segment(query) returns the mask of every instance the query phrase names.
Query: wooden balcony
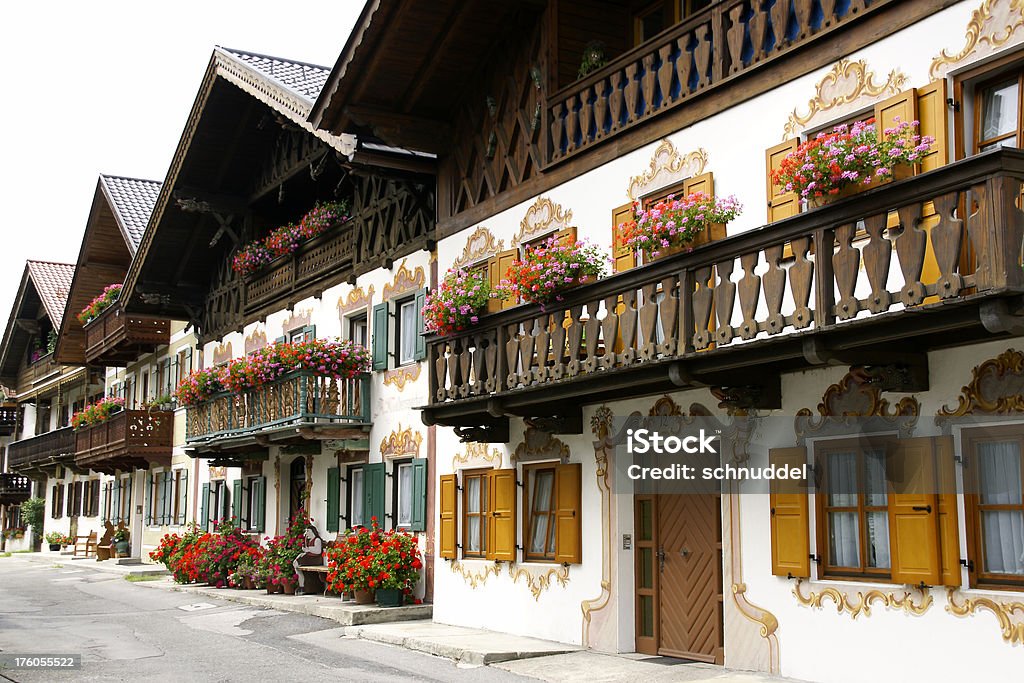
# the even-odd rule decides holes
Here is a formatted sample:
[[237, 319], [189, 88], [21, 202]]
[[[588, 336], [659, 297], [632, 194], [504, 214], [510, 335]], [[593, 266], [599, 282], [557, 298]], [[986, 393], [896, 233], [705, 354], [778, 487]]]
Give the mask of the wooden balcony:
[[174, 412], [170, 411], [123, 410], [111, 416], [106, 422], [77, 430], [75, 434], [75, 462], [78, 467], [111, 474], [117, 471], [130, 471], [136, 468], [147, 469], [152, 465], [169, 465], [172, 453]]
[[[735, 407], [778, 408], [781, 374], [824, 364], [865, 365], [885, 390], [917, 391], [927, 387], [927, 351], [1024, 333], [1024, 275], [1021, 264], [1024, 215], [1018, 207], [1024, 175], [1024, 152], [1003, 148], [919, 176], [873, 189], [857, 196], [622, 273], [569, 292], [564, 301], [546, 306], [523, 305], [485, 317], [477, 327], [453, 336], [427, 340], [430, 363], [430, 404], [422, 409], [425, 423], [455, 426], [464, 439], [503, 441], [509, 416], [521, 416], [556, 433], [581, 429], [581, 405], [703, 386], [711, 387], [722, 403]], [[931, 201], [939, 215], [922, 224], [922, 205]], [[934, 273], [924, 276], [926, 253], [935, 253]]]
[[43, 474], [51, 472], [56, 466], [69, 464], [73, 461], [75, 450], [75, 438], [71, 427], [66, 427], [12, 443], [7, 446], [7, 461], [9, 470], [25, 474]]
[[371, 425], [370, 408], [371, 375], [365, 373], [351, 380], [336, 380], [301, 371], [289, 374], [265, 386], [241, 393], [222, 393], [201, 404], [187, 407], [186, 443], [199, 457], [217, 457], [223, 453], [228, 457], [242, 453], [261, 454], [270, 443], [293, 446], [310, 441], [336, 441], [334, 449], [363, 450], [368, 449], [368, 433]]
[[565, 160], [697, 98], [719, 86], [736, 81], [751, 72], [816, 42], [836, 40], [835, 34], [846, 26], [899, 0], [852, 0], [848, 3], [822, 2], [823, 15], [813, 11], [815, 3], [805, 0], [768, 5], [747, 0], [724, 0], [676, 25], [608, 63], [603, 68], [547, 96], [544, 154], [546, 167]]
[[33, 363], [23, 366], [19, 372], [17, 392], [20, 394], [32, 391], [34, 387], [55, 378], [59, 375], [61, 368], [53, 359], [52, 353], [43, 356]]
[[170, 321], [157, 318], [125, 314], [119, 305], [114, 304], [85, 326], [86, 344], [85, 358], [88, 363], [97, 365], [122, 366], [137, 359], [139, 355], [152, 352], [159, 346], [168, 344], [170, 339]]
[[0, 436], [10, 436], [16, 431], [17, 423], [18, 410], [16, 406], [0, 406]]
[[31, 480], [27, 477], [16, 473], [0, 473], [0, 505], [15, 505], [23, 502], [31, 496]]

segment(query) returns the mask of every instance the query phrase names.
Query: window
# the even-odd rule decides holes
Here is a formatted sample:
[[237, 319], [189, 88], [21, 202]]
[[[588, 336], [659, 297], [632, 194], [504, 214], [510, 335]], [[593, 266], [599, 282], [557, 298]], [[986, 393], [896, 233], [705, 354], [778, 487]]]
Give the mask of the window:
[[368, 334], [367, 318], [365, 314], [349, 318], [348, 324], [348, 335], [351, 342], [366, 347], [369, 341]]
[[526, 517], [524, 527], [526, 535], [524, 542], [526, 560], [553, 560], [555, 556], [555, 535], [556, 531], [554, 502], [556, 470], [554, 464], [523, 467], [526, 486], [524, 494], [524, 506]]
[[411, 460], [395, 461], [394, 466], [394, 490], [393, 499], [395, 503], [395, 510], [394, 514], [395, 526], [401, 528], [411, 528], [413, 523], [414, 498], [415, 494], [414, 475], [414, 468]]
[[184, 525], [186, 520], [188, 489], [188, 472], [184, 469], [179, 469], [174, 472], [175, 480], [175, 504], [172, 524], [180, 525]]
[[475, 470], [466, 472], [463, 481], [463, 556], [468, 557], [485, 557], [487, 548], [487, 532], [488, 488], [490, 470]]
[[365, 525], [370, 521], [364, 519], [363, 509], [364, 495], [364, 480], [362, 467], [350, 467], [348, 470], [348, 492], [347, 490], [348, 510], [347, 518], [350, 529]]
[[287, 338], [288, 342], [297, 343], [311, 341], [315, 338], [315, 326], [310, 325], [289, 331]]
[[821, 489], [818, 493], [820, 530], [819, 537], [819, 550], [824, 550], [825, 575], [888, 577], [890, 568], [889, 517], [889, 495], [886, 471], [886, 443], [882, 441], [862, 441], [819, 443], [815, 450], [820, 474]]
[[654, 3], [645, 7], [634, 15], [634, 45], [638, 45], [650, 39], [673, 24], [675, 20], [672, 3], [663, 1]]
[[397, 357], [399, 365], [405, 365], [414, 362], [416, 354], [417, 320], [414, 299], [409, 299], [397, 303], [398, 319]]
[[1021, 147], [1021, 92], [1024, 72], [1005, 76], [979, 85], [975, 89], [974, 124], [974, 150], [979, 153], [1000, 146]]
[[965, 498], [968, 523], [968, 544], [980, 583], [1024, 585], [1024, 424], [1010, 427], [992, 427], [965, 431], [964, 450], [968, 483], [968, 494]]
[[63, 495], [64, 489], [62, 485], [58, 484], [51, 487], [51, 517], [54, 519], [60, 519], [63, 515]]

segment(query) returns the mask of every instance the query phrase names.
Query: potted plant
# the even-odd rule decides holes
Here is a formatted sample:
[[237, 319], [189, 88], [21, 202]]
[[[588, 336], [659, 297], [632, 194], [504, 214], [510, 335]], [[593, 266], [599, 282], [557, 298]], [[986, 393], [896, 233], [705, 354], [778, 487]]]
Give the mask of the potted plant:
[[449, 270], [444, 279], [434, 291], [428, 293], [422, 311], [425, 330], [432, 333], [446, 335], [466, 329], [479, 321], [479, 316], [485, 309], [490, 299], [498, 296], [491, 288], [489, 277], [485, 271], [454, 268]]
[[266, 577], [267, 593], [280, 592], [293, 595], [298, 585], [293, 564], [296, 558], [301, 554], [303, 545], [303, 534], [307, 525], [311, 522], [305, 512], [300, 510], [291, 521], [285, 535], [267, 539], [268, 543], [258, 565], [261, 574]]
[[599, 40], [591, 40], [585, 45], [582, 56], [577, 78], [581, 79], [603, 67], [607, 63], [606, 48], [605, 44]]
[[118, 557], [127, 557], [129, 552], [129, 533], [127, 529], [122, 526], [116, 529], [112, 536], [112, 540]]
[[419, 575], [422, 564], [415, 537], [405, 532], [392, 530], [381, 532], [374, 516], [370, 528], [360, 528], [349, 532], [344, 540], [326, 552], [328, 572], [326, 577], [328, 588], [337, 594], [354, 593], [356, 604], [368, 604], [375, 600], [379, 606], [397, 606], [403, 603], [405, 596], [410, 595]]
[[109, 285], [83, 309], [77, 315], [78, 321], [84, 326], [88, 324], [118, 300], [123, 286], [121, 283]]
[[248, 243], [237, 252], [232, 261], [232, 269], [244, 277], [251, 275], [279, 257], [295, 252], [305, 242], [325, 232], [333, 225], [348, 221], [348, 200], [337, 202], [318, 203], [300, 219], [299, 224], [288, 224], [274, 229], [263, 239]]
[[501, 284], [501, 291], [508, 296], [527, 302], [543, 304], [558, 300], [565, 291], [584, 283], [595, 281], [605, 274], [609, 258], [601, 253], [596, 246], [583, 241], [577, 241], [570, 244], [564, 243], [554, 236], [538, 245], [526, 248], [522, 257], [513, 263]]
[[643, 252], [650, 260], [683, 251], [701, 234], [713, 225], [728, 223], [740, 214], [742, 207], [734, 196], [716, 198], [701, 192], [695, 192], [680, 198], [671, 195], [645, 208], [637, 206], [634, 210], [634, 220], [624, 224], [620, 232], [622, 243], [636, 252]]
[[63, 545], [66, 545], [66, 538], [63, 533], [55, 531], [45, 534], [45, 539], [49, 546], [49, 551], [59, 551]]
[[796, 192], [812, 206], [819, 206], [847, 196], [864, 188], [907, 175], [934, 143], [934, 138], [917, 134], [918, 121], [902, 122], [896, 119], [896, 126], [884, 130], [885, 140], [879, 140], [874, 118], [848, 126], [841, 125], [828, 132], [823, 132], [800, 145], [782, 161], [778, 169], [772, 171], [772, 182], [783, 187], [788, 192]]

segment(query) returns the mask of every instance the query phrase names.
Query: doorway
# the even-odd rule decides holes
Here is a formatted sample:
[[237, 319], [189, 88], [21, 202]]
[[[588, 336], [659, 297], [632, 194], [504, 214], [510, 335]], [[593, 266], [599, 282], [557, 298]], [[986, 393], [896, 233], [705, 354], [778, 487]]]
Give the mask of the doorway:
[[635, 611], [636, 651], [644, 654], [668, 656], [720, 664], [724, 662], [721, 498], [720, 494], [659, 494], [635, 496]]
[[289, 509], [288, 522], [295, 518], [299, 511], [305, 509], [306, 499], [306, 473], [305, 460], [301, 455], [292, 461], [289, 468], [289, 479], [290, 483], [289, 490], [290, 494], [289, 499]]

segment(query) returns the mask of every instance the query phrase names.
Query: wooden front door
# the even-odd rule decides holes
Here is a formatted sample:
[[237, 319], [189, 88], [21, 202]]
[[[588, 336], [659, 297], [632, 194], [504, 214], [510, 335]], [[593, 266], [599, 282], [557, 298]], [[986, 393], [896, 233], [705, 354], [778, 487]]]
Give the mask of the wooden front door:
[[636, 497], [636, 650], [641, 653], [677, 657], [721, 664], [724, 660], [721, 522], [721, 500], [719, 495], [662, 494]]

